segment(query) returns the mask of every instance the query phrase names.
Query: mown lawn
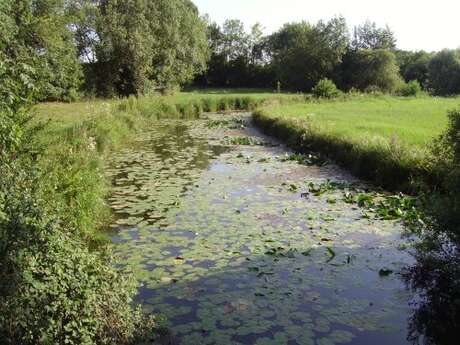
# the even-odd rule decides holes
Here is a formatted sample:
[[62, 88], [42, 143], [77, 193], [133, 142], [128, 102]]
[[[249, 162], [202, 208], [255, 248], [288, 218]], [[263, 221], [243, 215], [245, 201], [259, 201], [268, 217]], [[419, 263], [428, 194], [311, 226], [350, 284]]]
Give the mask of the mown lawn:
[[313, 102], [293, 104], [265, 106], [261, 109], [267, 116], [279, 118], [304, 120], [313, 126], [317, 131], [356, 141], [369, 140], [375, 138], [380, 138], [388, 140], [397, 140], [412, 146], [423, 147], [442, 132], [447, 124], [447, 112], [451, 109], [460, 106], [460, 98], [441, 98], [435, 97], [405, 98], [385, 96], [379, 97], [361, 96], [363, 97], [354, 97], [350, 100]]

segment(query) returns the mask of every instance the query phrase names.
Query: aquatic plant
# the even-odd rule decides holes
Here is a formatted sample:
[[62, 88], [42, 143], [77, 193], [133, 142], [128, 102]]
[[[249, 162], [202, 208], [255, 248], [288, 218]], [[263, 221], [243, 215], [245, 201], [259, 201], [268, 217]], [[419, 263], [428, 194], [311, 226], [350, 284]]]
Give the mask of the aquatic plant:
[[[222, 138], [247, 137], [249, 130], [224, 127], [208, 128], [209, 120], [226, 120], [227, 114], [194, 121], [163, 120], [151, 127], [151, 131], [138, 136], [137, 143], [113, 155], [107, 172], [113, 182], [113, 194], [109, 201], [116, 217], [112, 227], [116, 232], [113, 238], [119, 265], [132, 272], [143, 285], [138, 297], [146, 312], [154, 312], [167, 318], [166, 323], [182, 344], [237, 344], [282, 342], [294, 341], [307, 344], [317, 340], [326, 343], [348, 342], [359, 338], [362, 329], [379, 335], [381, 326], [391, 324], [394, 315], [408, 312], [406, 305], [387, 290], [404, 292], [397, 275], [380, 276], [379, 271], [386, 267], [397, 273], [408, 257], [407, 252], [387, 243], [406, 243], [398, 237], [402, 227], [393, 221], [363, 218], [361, 210], [342, 201], [340, 197], [352, 183], [341, 180], [312, 179], [315, 185], [324, 184], [325, 193], [303, 197], [302, 193], [309, 193], [308, 178], [309, 167], [300, 165], [294, 160], [283, 160], [285, 151], [280, 147], [236, 145], [230, 148], [222, 148]], [[366, 291], [366, 297], [354, 294], [362, 288], [362, 275], [371, 277], [373, 284]], [[374, 236], [378, 244], [370, 250], [364, 243]], [[356, 297], [350, 298], [335, 292], [338, 287]], [[327, 202], [334, 197], [335, 203]]]

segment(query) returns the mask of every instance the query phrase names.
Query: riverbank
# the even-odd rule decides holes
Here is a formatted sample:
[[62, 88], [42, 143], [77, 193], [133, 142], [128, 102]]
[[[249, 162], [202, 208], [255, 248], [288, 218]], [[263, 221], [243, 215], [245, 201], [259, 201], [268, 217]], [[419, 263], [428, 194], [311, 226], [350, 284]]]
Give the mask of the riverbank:
[[309, 102], [285, 105], [272, 105], [260, 107], [254, 112], [254, 120], [265, 132], [287, 142], [293, 149], [303, 152], [321, 152], [359, 176], [374, 182], [383, 187], [395, 190], [414, 191], [413, 179], [421, 176], [432, 181], [434, 172], [429, 170], [427, 162], [430, 158], [430, 146], [433, 140], [443, 132], [447, 126], [447, 112], [460, 104], [460, 98], [437, 98], [433, 97], [403, 98], [384, 96], [375, 97], [362, 95], [340, 100]]

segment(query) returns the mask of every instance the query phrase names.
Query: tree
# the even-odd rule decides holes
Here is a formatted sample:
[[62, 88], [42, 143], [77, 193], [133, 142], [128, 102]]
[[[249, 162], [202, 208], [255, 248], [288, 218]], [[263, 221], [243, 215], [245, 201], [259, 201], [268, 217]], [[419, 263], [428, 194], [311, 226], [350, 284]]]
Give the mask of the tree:
[[227, 62], [238, 59], [245, 59], [249, 57], [249, 36], [245, 33], [244, 24], [240, 20], [236, 19], [233, 19], [225, 21], [222, 27], [222, 43], [221, 52], [224, 56]]
[[[104, 0], [100, 5], [100, 17], [97, 23], [97, 32], [101, 42], [96, 45], [96, 57], [103, 79], [99, 84], [104, 93], [115, 92], [122, 95], [127, 95], [147, 92], [151, 87], [166, 89], [182, 85], [192, 79], [194, 75], [204, 70], [208, 56], [208, 48], [206, 39], [205, 24], [193, 3], [188, 0], [161, 0], [151, 1], [129, 0]], [[103, 84], [110, 86], [104, 90]], [[107, 75], [112, 78], [107, 80]]]
[[460, 93], [460, 50], [443, 50], [435, 55], [429, 63], [428, 65], [429, 85], [433, 90], [436, 95], [451, 95]]
[[335, 68], [340, 64], [349, 44], [349, 38], [346, 23], [344, 18], [340, 17], [332, 20], [326, 23], [320, 22], [315, 25], [304, 22], [291, 24], [287, 24], [269, 38], [269, 50], [273, 65], [277, 73], [277, 76], [283, 85], [292, 90], [310, 90], [320, 79], [332, 76]]
[[208, 44], [211, 51], [211, 57], [208, 64], [208, 69], [196, 79], [194, 83], [204, 86], [233, 87], [254, 87], [258, 86], [265, 87], [270, 84], [273, 79], [270, 67], [268, 64], [266, 50], [266, 38], [263, 34], [262, 26], [257, 23], [247, 33], [242, 22], [238, 20], [226, 20], [221, 27], [215, 23], [208, 20], [207, 32], [208, 40]]
[[396, 40], [394, 34], [388, 26], [384, 28], [378, 28], [375, 22], [366, 21], [363, 25], [358, 26], [354, 28], [353, 38], [351, 46], [353, 50], [364, 49], [388, 49], [392, 50], [396, 48]]
[[407, 82], [414, 80], [417, 80], [422, 87], [427, 88], [428, 86], [428, 66], [431, 59], [433, 55], [424, 51], [410, 52], [412, 51], [396, 51], [396, 55], [401, 74], [404, 80]]
[[264, 48], [265, 50], [265, 41], [263, 33], [263, 26], [259, 23], [257, 23], [252, 26], [248, 39], [249, 52], [249, 56], [250, 64], [254, 66], [260, 63], [261, 64], [266, 62]]
[[396, 62], [396, 58], [394, 53], [390, 51], [381, 49], [374, 50], [366, 49], [355, 51], [349, 51], [344, 59], [342, 67], [343, 81], [343, 87], [347, 89], [354, 88], [364, 91], [376, 88], [384, 92], [392, 92], [396, 90], [401, 83], [398, 66]]
[[70, 28], [74, 35], [78, 56], [81, 62], [86, 63], [96, 63], [96, 47], [99, 42], [100, 44], [100, 39], [97, 29], [97, 24], [100, 14], [99, 8], [100, 0], [74, 0], [72, 1], [68, 1], [66, 7], [66, 11], [71, 20]]
[[81, 82], [82, 73], [78, 59], [72, 33], [69, 29], [69, 18], [66, 14], [65, 8], [66, 2], [62, 0], [19, 0], [15, 1], [4, 0], [1, 6], [2, 23], [0, 27], [2, 40], [1, 48], [5, 57], [26, 63], [34, 69], [37, 77], [34, 83], [36, 90], [35, 96], [40, 100], [69, 100], [75, 98]]

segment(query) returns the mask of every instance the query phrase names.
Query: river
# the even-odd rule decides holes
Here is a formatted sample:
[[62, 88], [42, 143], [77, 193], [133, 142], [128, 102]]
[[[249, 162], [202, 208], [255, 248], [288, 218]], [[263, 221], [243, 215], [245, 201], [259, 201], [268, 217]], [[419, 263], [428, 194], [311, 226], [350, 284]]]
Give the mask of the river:
[[313, 185], [353, 185], [363, 189], [371, 188], [332, 164], [302, 164], [290, 159], [292, 152], [275, 141], [264, 136], [251, 126], [248, 114], [210, 114], [198, 120], [162, 120], [134, 139], [132, 145], [114, 154], [106, 171], [113, 183], [113, 192], [109, 201], [116, 217], [112, 225], [114, 249], [119, 267], [132, 272], [141, 284], [137, 298], [146, 311], [164, 317], [173, 334], [171, 343], [196, 345], [257, 344], [304, 344], [331, 345], [335, 344], [392, 345], [407, 344], [407, 321], [411, 314], [410, 297], [398, 272], [413, 261], [407, 250], [408, 242], [402, 235], [404, 229], [398, 221], [377, 219], [359, 207], [344, 200], [344, 188], [330, 188], [324, 193], [312, 193]]

